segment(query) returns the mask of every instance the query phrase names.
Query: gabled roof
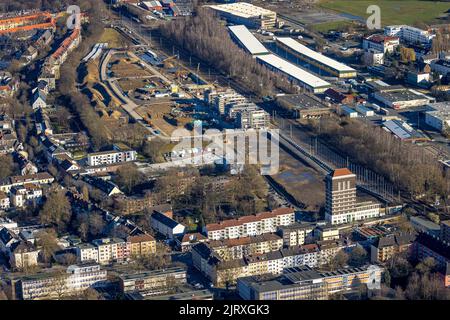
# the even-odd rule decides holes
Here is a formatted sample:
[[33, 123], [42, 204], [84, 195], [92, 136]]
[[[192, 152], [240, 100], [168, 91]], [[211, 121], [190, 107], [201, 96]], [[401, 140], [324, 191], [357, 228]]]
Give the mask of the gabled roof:
[[151, 217], [156, 220], [162, 224], [166, 225], [168, 227], [173, 229], [174, 228], [180, 224], [176, 221], [157, 211], [154, 212]]

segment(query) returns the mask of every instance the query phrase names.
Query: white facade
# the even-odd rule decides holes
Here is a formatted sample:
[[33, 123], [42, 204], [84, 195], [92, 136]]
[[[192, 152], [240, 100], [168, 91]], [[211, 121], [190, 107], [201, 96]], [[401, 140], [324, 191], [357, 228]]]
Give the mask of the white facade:
[[88, 154], [87, 160], [89, 166], [94, 166], [112, 164], [123, 162], [133, 161], [136, 160], [136, 151], [132, 150], [123, 151], [119, 151], [113, 150], [113, 151]]
[[294, 210], [283, 210], [280, 214], [276, 214], [272, 216], [265, 217], [265, 212], [255, 216], [245, 216], [239, 219], [225, 221], [221, 224], [211, 224], [206, 226], [205, 230], [209, 239], [214, 240], [234, 239], [236, 238], [260, 235], [264, 233], [272, 233], [277, 231], [277, 227], [282, 226], [286, 226], [295, 223], [295, 215]]
[[448, 131], [450, 128], [450, 102], [446, 101], [448, 102], [435, 103], [427, 105], [435, 110], [425, 112], [425, 122], [429, 125], [441, 132], [447, 129]]
[[355, 207], [354, 211], [351, 211], [340, 214], [333, 214], [331, 215], [327, 213], [325, 219], [333, 225], [351, 223], [355, 221], [360, 221], [368, 219], [380, 217], [384, 215], [380, 210], [380, 204], [376, 203], [360, 203]]
[[409, 43], [415, 43], [430, 44], [435, 35], [425, 30], [405, 25], [395, 25], [393, 26], [386, 26], [384, 30], [385, 35], [390, 36], [397, 36], [402, 40]]

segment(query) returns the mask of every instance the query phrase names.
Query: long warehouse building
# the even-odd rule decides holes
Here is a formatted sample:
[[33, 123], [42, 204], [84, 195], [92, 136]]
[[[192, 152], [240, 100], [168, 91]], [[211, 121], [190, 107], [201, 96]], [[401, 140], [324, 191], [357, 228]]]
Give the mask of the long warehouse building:
[[285, 75], [292, 81], [297, 84], [314, 93], [321, 93], [331, 87], [331, 84], [312, 74], [281, 58], [273, 54], [268, 54], [266, 55], [260, 55], [256, 56], [257, 60], [261, 63], [265, 65], [269, 68], [273, 70], [281, 73]]
[[309, 64], [313, 65], [322, 70], [334, 76], [341, 78], [351, 78], [356, 77], [357, 73], [356, 70], [346, 65], [328, 57], [309, 48], [292, 38], [277, 38], [276, 41], [277, 46], [291, 54], [297, 58]]
[[250, 32], [246, 26], [242, 25], [237, 25], [235, 26], [230, 26], [229, 29], [231, 32], [232, 36], [239, 44], [241, 46], [247, 50], [250, 54], [254, 55], [265, 54], [269, 54], [269, 52], [261, 42]]
[[246, 2], [236, 2], [234, 3], [229, 3], [217, 5], [210, 5], [206, 6], [213, 9], [223, 18], [234, 24], [243, 24], [251, 28], [266, 29], [274, 28], [276, 24], [277, 18], [277, 13], [273, 11], [260, 7], [254, 5]]

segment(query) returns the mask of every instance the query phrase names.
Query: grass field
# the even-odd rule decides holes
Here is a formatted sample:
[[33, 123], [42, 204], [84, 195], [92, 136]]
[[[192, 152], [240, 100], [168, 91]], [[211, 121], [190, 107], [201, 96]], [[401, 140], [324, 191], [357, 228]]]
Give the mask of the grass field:
[[369, 5], [377, 4], [381, 9], [381, 21], [382, 25], [401, 24], [415, 25], [419, 23], [425, 23], [430, 24], [439, 22], [436, 18], [445, 14], [450, 8], [450, 2], [425, 1], [411, 0], [374, 0], [370, 1], [360, 0], [321, 0], [319, 6], [339, 12], [346, 13], [364, 18], [368, 17], [366, 10]]
[[99, 41], [99, 42], [103, 43], [104, 42], [108, 43], [108, 47], [111, 48], [120, 48], [131, 44], [131, 42], [114, 29], [110, 28], [105, 28], [103, 33]]
[[330, 30], [340, 31], [341, 30], [345, 28], [346, 26], [351, 24], [352, 22], [345, 20], [341, 20], [343, 21], [334, 21], [316, 24], [311, 26], [312, 29], [318, 32], [326, 32]]

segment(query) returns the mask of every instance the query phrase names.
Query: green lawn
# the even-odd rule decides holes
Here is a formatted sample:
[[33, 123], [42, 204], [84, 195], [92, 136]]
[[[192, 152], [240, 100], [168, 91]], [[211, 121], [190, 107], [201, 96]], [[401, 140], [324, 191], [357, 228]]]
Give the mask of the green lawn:
[[341, 20], [343, 21], [335, 21], [327, 22], [316, 24], [311, 26], [314, 31], [321, 32], [327, 32], [331, 30], [339, 31], [343, 30], [346, 26], [351, 24], [351, 22], [346, 20]]
[[450, 2], [427, 1], [407, 0], [374, 0], [370, 1], [360, 0], [321, 0], [319, 4], [321, 7], [333, 10], [339, 12], [346, 13], [365, 18], [369, 16], [366, 12], [368, 6], [375, 4], [380, 6], [381, 10], [381, 21], [382, 25], [403, 24], [414, 25], [420, 23], [437, 23], [436, 17], [446, 14], [444, 13], [450, 9]]

